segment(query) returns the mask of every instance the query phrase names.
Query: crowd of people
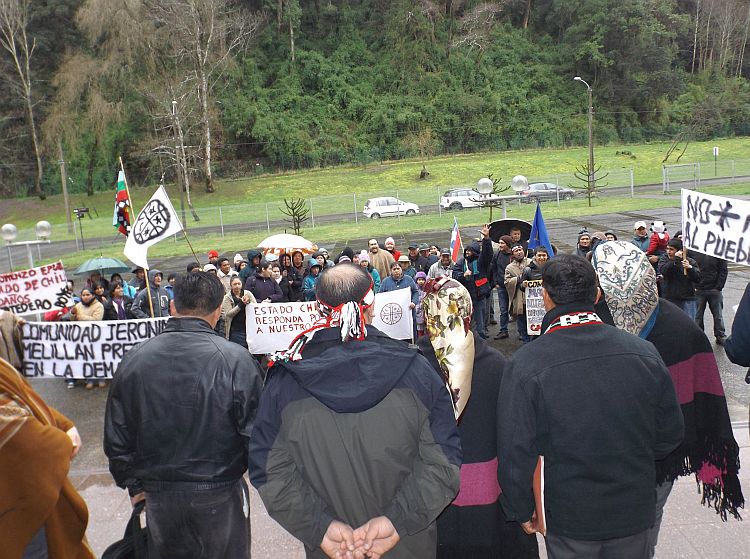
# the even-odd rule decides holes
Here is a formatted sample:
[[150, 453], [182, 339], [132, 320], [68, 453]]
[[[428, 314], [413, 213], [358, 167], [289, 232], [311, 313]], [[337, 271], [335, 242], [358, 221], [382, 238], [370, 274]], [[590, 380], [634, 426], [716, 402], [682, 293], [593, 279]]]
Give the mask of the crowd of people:
[[[270, 515], [305, 545], [307, 557], [358, 558], [428, 558], [539, 557], [536, 533], [543, 533], [549, 558], [653, 558], [666, 501], [678, 476], [695, 475], [703, 501], [724, 518], [738, 517], [744, 501], [738, 476], [739, 460], [713, 346], [703, 330], [705, 307], [713, 313], [714, 339], [734, 362], [749, 366], [750, 285], [728, 338], [722, 316], [722, 290], [727, 278], [726, 261], [685, 251], [678, 232], [671, 238], [662, 222], [638, 222], [631, 241], [619, 241], [615, 232], [580, 232], [573, 254], [554, 254], [544, 247], [529, 248], [518, 227], [493, 242], [486, 224], [453, 262], [450, 249], [410, 242], [402, 253], [393, 238], [371, 239], [363, 250], [347, 247], [332, 258], [327, 250], [266, 253], [254, 249], [230, 259], [211, 250], [207, 265], [190, 264], [186, 271], [165, 276], [160, 270], [133, 269], [133, 278], [90, 276], [70, 313], [48, 319], [105, 320], [171, 316], [164, 333], [127, 352], [113, 378], [106, 407], [104, 447], [115, 483], [128, 490], [132, 504], [146, 503], [149, 551], [156, 557], [248, 558], [249, 554], [249, 493], [243, 477], [246, 471]], [[247, 304], [316, 301], [322, 318], [264, 365], [249, 355], [244, 315]], [[55, 444], [74, 455], [81, 443], [70, 421], [33, 404], [33, 392], [16, 371], [23, 356], [7, 352], [0, 363], [0, 405], [23, 406], [43, 425], [68, 435]], [[374, 294], [408, 288], [415, 326], [413, 344], [389, 338], [372, 325]], [[55, 528], [40, 511], [25, 526], [14, 556], [21, 557], [45, 538]], [[528, 334], [525, 293], [531, 282], [541, 283], [545, 315], [538, 335]], [[487, 342], [496, 326], [495, 340], [506, 339], [514, 321], [521, 346], [508, 358]], [[534, 485], [539, 467], [544, 469], [544, 506]], [[12, 425], [13, 415], [0, 413], [0, 449], [5, 425]], [[84, 537], [77, 557], [89, 557]], [[66, 516], [83, 520], [66, 509], [52, 513]]]

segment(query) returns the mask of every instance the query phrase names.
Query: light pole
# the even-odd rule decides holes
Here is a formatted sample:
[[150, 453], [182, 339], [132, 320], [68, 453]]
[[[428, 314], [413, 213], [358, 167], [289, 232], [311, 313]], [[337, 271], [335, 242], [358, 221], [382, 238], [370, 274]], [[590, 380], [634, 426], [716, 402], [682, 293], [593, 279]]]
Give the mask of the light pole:
[[592, 98], [593, 90], [589, 84], [579, 76], [575, 76], [572, 80], [581, 82], [586, 86], [588, 95], [588, 135], [589, 157], [589, 189], [593, 190], [595, 187], [594, 160], [593, 141], [593, 102]]
[[49, 237], [51, 236], [52, 228], [51, 224], [46, 221], [40, 221], [36, 224], [35, 229], [37, 240], [31, 241], [14, 241], [17, 237], [17, 227], [12, 224], [4, 224], [0, 230], [3, 240], [5, 240], [9, 258], [9, 265], [12, 272], [13, 266], [10, 247], [15, 246], [25, 245], [27, 249], [27, 253], [29, 264], [29, 268], [34, 268], [34, 263], [33, 254], [31, 250], [31, 245], [35, 244], [50, 243]]

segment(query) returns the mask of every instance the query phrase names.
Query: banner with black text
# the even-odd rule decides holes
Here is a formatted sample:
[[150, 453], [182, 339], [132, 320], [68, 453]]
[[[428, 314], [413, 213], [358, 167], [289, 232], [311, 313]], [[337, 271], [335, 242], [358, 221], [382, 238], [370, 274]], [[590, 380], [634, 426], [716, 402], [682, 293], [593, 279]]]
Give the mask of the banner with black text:
[[14, 272], [0, 274], [0, 309], [6, 310], [19, 315], [42, 313], [52, 310], [73, 306], [72, 293], [68, 290], [66, 274], [61, 260], [51, 264]]

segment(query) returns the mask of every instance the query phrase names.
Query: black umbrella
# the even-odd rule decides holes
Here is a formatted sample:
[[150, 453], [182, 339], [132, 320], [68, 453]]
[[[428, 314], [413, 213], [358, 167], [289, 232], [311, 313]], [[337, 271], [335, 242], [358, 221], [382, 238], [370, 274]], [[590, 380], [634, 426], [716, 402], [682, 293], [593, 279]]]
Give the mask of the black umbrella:
[[492, 241], [497, 243], [502, 235], [509, 235], [511, 228], [519, 227], [521, 233], [521, 241], [524, 242], [529, 240], [532, 227], [531, 223], [523, 220], [512, 218], [507, 218], [494, 221], [490, 224], [490, 237]]

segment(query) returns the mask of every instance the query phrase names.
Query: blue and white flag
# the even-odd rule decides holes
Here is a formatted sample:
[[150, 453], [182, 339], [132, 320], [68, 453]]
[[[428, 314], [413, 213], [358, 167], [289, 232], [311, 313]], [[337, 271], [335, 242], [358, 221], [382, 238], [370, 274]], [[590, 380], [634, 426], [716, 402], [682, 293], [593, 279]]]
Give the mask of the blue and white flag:
[[544, 246], [547, 250], [550, 258], [554, 257], [555, 255], [546, 227], [542, 213], [541, 206], [538, 202], [528, 243], [528, 249], [534, 249], [540, 246]]

